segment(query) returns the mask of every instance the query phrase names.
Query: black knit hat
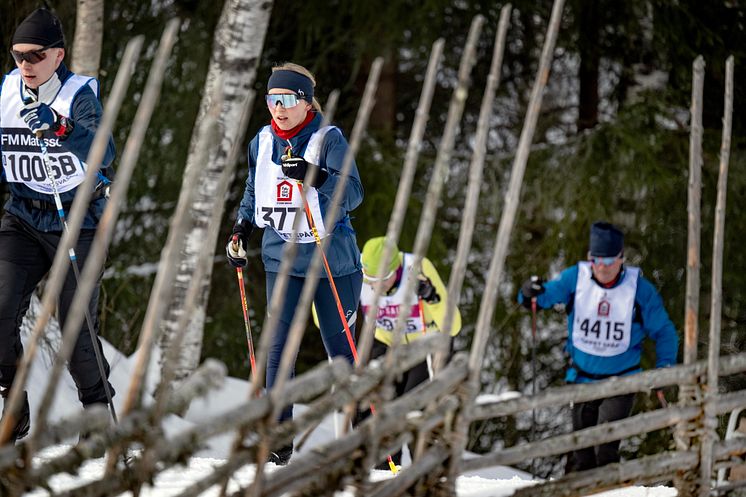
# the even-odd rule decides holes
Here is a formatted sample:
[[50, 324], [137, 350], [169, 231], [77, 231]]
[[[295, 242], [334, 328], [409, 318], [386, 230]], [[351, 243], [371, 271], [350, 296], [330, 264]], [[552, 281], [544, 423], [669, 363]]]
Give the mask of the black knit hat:
[[48, 10], [43, 8], [40, 8], [34, 11], [21, 22], [16, 29], [12, 39], [12, 45], [25, 43], [38, 45], [50, 48], [64, 48], [65, 45], [64, 36], [60, 20]]
[[624, 235], [617, 227], [607, 222], [600, 221], [595, 223], [591, 226], [590, 235], [590, 255], [594, 256], [607, 257], [617, 256], [622, 252], [624, 243]]

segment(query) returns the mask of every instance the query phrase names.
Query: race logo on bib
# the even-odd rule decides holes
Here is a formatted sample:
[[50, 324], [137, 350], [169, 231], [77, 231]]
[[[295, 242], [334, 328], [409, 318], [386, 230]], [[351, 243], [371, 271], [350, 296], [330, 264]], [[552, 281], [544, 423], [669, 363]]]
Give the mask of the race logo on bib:
[[600, 317], [608, 317], [610, 314], [611, 309], [611, 305], [609, 301], [608, 302], [605, 298], [599, 302], [597, 311], [597, 315]]
[[287, 180], [284, 180], [277, 184], [277, 194], [276, 198], [277, 202], [287, 203], [292, 202], [293, 192], [293, 186], [291, 182]]

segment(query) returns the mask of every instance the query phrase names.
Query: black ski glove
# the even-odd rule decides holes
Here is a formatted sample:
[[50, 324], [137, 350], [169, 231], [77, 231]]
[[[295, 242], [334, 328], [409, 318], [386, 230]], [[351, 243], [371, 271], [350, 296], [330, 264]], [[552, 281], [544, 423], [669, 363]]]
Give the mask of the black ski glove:
[[304, 181], [308, 170], [315, 169], [315, 175], [314, 180], [309, 185], [318, 189], [326, 180], [328, 176], [328, 173], [316, 165], [309, 163], [301, 157], [290, 157], [284, 154], [281, 159], [282, 163], [282, 172], [288, 177], [300, 181]]
[[524, 282], [521, 290], [523, 297], [522, 305], [528, 309], [531, 309], [531, 299], [540, 295], [545, 291], [542, 278], [538, 276], [534, 275]]
[[253, 230], [253, 225], [245, 220], [240, 220], [234, 225], [232, 233], [229, 238], [226, 247], [226, 254], [229, 262], [233, 267], [242, 268], [246, 266], [248, 262], [246, 252], [246, 248], [248, 245], [249, 238]]
[[421, 277], [418, 282], [417, 293], [418, 297], [424, 301], [430, 304], [434, 304], [440, 302], [440, 297], [437, 292], [430, 279], [426, 277]]

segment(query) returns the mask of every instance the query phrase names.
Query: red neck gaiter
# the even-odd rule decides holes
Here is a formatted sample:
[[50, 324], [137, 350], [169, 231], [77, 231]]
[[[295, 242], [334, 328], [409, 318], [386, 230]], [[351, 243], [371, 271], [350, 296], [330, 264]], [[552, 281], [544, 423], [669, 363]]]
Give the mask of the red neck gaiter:
[[305, 126], [313, 120], [315, 116], [315, 112], [308, 112], [303, 122], [289, 130], [283, 130], [278, 127], [274, 119], [271, 119], [271, 125], [273, 130], [278, 137], [282, 139], [287, 140], [293, 137], [299, 133]]

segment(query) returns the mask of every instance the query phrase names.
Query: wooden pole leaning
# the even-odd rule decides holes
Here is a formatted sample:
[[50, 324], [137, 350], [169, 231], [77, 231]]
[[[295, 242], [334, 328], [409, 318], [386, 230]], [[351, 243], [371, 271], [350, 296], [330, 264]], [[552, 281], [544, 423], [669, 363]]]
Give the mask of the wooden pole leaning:
[[[442, 59], [444, 40], [440, 38], [433, 43], [413, 125], [409, 136], [402, 173], [398, 186], [394, 204], [387, 228], [379, 272], [376, 276], [379, 280], [385, 276], [386, 270], [392, 258], [400, 236], [411, 192], [413, 182], [425, 129], [429, 116], [439, 66]], [[378, 310], [378, 301], [383, 291], [377, 284], [374, 289], [373, 305], [367, 311], [360, 336], [358, 349], [361, 360], [357, 367], [364, 367], [368, 360], [374, 337], [376, 318]]]
[[710, 321], [708, 356], [707, 385], [704, 397], [704, 428], [701, 444], [699, 497], [710, 496], [713, 464], [713, 446], [718, 437], [716, 430], [718, 421], [713, 409], [718, 396], [718, 385], [721, 335], [722, 289], [723, 255], [728, 171], [732, 128], [734, 59], [732, 55], [726, 60], [726, 72], [723, 125], [720, 153], [719, 176], [717, 187], [717, 194], [713, 242]]
[[[469, 406], [473, 404], [480, 387], [480, 375], [484, 352], [490, 332], [491, 324], [498, 295], [498, 286], [502, 278], [502, 273], [511, 234], [518, 208], [523, 178], [541, 106], [543, 94], [548, 80], [564, 4], [564, 0], [555, 0], [553, 6], [541, 55], [539, 66], [531, 95], [512, 170], [510, 182], [495, 242], [474, 336], [470, 350], [469, 367], [470, 374], [462, 405]], [[452, 483], [460, 473], [459, 464], [461, 454], [466, 446], [470, 420], [467, 409], [458, 418], [456, 424], [455, 443], [452, 449], [451, 460], [447, 481]]]
[[[166, 353], [159, 384], [154, 394], [155, 400], [153, 406], [152, 424], [156, 427], [167, 413], [168, 401], [173, 395], [179, 357], [189, 323], [192, 317], [189, 312], [183, 312], [179, 319], [177, 331]], [[241, 139], [245, 133], [254, 95], [253, 91], [247, 95], [239, 122], [235, 129], [234, 144], [223, 170], [220, 175], [217, 191], [218, 198], [224, 198], [228, 189], [233, 170], [241, 145]], [[221, 98], [216, 89], [214, 99], [205, 116], [198, 148], [198, 162], [205, 163], [209, 161], [210, 149], [209, 144], [219, 142], [218, 121], [221, 117]], [[203, 287], [203, 279], [209, 264], [213, 264], [213, 246], [205, 243], [197, 250], [197, 262], [184, 299], [184, 310], [194, 309]], [[142, 481], [148, 481], [146, 476], [156, 472], [155, 467], [157, 456], [157, 440], [148, 440], [143, 442], [143, 450], [138, 470], [144, 477]], [[211, 220], [208, 230], [218, 230], [223, 211], [217, 204], [213, 207]], [[250, 356], [253, 365], [253, 353], [250, 331], [246, 323]], [[245, 297], [242, 292], [242, 302], [246, 319], [248, 319], [248, 311]], [[208, 239], [216, 239], [217, 233], [208, 235]]]
[[[438, 204], [449, 169], [456, 136], [466, 102], [473, 67], [476, 61], [476, 47], [485, 18], [478, 14], [472, 20], [459, 67], [457, 85], [452, 94], [443, 134], [434, 165], [414, 243], [412, 265], [409, 269], [407, 278], [404, 282], [404, 295], [411, 295], [415, 294], [422, 262], [430, 242], [437, 212]], [[384, 358], [385, 367], [390, 370], [396, 350], [401, 345], [406, 319], [405, 313], [400, 313], [394, 325], [392, 342]], [[394, 382], [391, 375], [387, 383]]]
[[[507, 4], [502, 7], [495, 39], [490, 69], [482, 97], [473, 153], [469, 169], [469, 177], [465, 203], [460, 230], [455, 260], [451, 270], [447, 292], [447, 305], [441, 333], [450, 337], [455, 315], [457, 311], [475, 224], [483, 173], [487, 141], [495, 96], [500, 80], [507, 31], [510, 17], [511, 5]], [[436, 353], [428, 365], [431, 379], [446, 363], [447, 352], [442, 350]], [[424, 453], [425, 443], [419, 443], [414, 457], [418, 458]]]
[[[109, 447], [138, 436], [147, 427], [151, 427], [155, 406], [148, 406], [137, 410], [122, 418], [119, 424], [107, 430], [101, 430], [100, 436], [92, 437], [80, 443], [74, 448], [58, 456], [42, 460], [29, 470], [25, 484], [29, 487], [38, 486], [45, 487], [49, 486], [49, 479], [59, 472], [75, 473], [82, 464], [92, 457], [91, 454], [99, 449]], [[169, 413], [183, 412], [196, 397], [204, 396], [222, 385], [226, 375], [226, 369], [223, 364], [213, 359], [207, 359], [197, 370], [180, 385], [178, 391], [168, 399], [165, 411]], [[130, 466], [118, 466], [113, 474], [118, 477], [107, 476], [75, 488], [68, 493], [75, 495], [116, 495], [126, 490], [132, 490], [133, 482], [142, 472], [136, 458], [133, 463], [138, 471], [133, 471]], [[167, 455], [160, 455], [161, 460], [171, 461], [167, 458], [176, 449], [172, 444], [178, 442], [180, 436], [167, 441], [162, 435], [155, 435], [158, 450]], [[203, 438], [199, 436], [205, 431], [203, 427], [197, 427], [197, 431], [202, 428], [199, 434], [191, 433], [192, 443], [192, 452], [198, 449]], [[93, 491], [97, 489], [123, 488], [118, 492], [112, 491]], [[65, 495], [64, 491], [54, 495]]]
[[64, 232], [50, 270], [40, 312], [37, 318], [23, 357], [19, 365], [10, 394], [7, 399], [6, 415], [0, 423], [0, 445], [7, 442], [15, 426], [15, 418], [20, 407], [21, 397], [26, 385], [30, 368], [38, 348], [39, 341], [57, 304], [57, 297], [63, 285], [69, 262], [69, 251], [76, 244], [89, 202], [97, 180], [97, 173], [102, 162], [119, 108], [124, 97], [129, 80], [143, 41], [141, 37], [135, 37], [128, 44], [116, 80], [112, 93], [108, 101], [87, 159], [88, 168], [85, 179], [77, 190], [68, 221], [68, 229]]
[[[310, 425], [315, 426], [325, 412], [349, 402], [349, 398], [360, 400], [379, 384], [384, 374], [381, 367], [366, 369], [365, 374], [351, 375], [351, 368], [344, 359], [337, 357], [329, 364], [321, 364], [308, 373], [288, 381], [285, 393], [287, 402], [304, 402], [310, 405], [306, 413], [271, 429], [268, 435], [275, 440], [280, 432], [286, 441], [288, 432], [301, 431]], [[224, 426], [219, 432], [212, 426], [223, 426], [230, 420], [235, 427], [237, 421], [249, 431], [254, 430], [270, 415], [271, 407], [268, 395], [257, 399], [251, 399], [245, 404], [234, 409], [234, 414], [226, 413], [220, 416], [207, 428], [201, 428], [200, 436], [208, 429], [210, 437], [227, 430]], [[311, 472], [321, 477], [331, 467], [319, 462], [319, 446], [312, 451], [299, 455], [286, 468], [279, 468], [272, 473], [272, 479], [263, 486], [263, 494], [276, 495], [290, 490], [278, 482], [278, 476], [287, 470], [292, 474], [291, 479], [304, 478], [302, 471], [310, 460]], [[259, 442], [255, 439], [249, 440], [231, 454], [225, 465], [221, 466], [219, 475], [210, 474], [181, 495], [186, 496], [196, 495], [218, 482], [226, 480], [249, 459], [254, 456]], [[441, 336], [429, 336], [413, 344], [406, 354], [399, 354], [397, 362], [397, 371], [405, 371], [423, 360], [426, 353]], [[328, 444], [346, 444], [351, 434], [344, 439], [334, 440]], [[332, 385], [340, 386], [334, 394], [329, 391]], [[185, 442], [192, 437], [185, 435]], [[311, 417], [307, 415], [315, 410]], [[370, 444], [365, 448], [370, 451]]]
[[[125, 151], [131, 150], [131, 160], [135, 163], [156, 104], [157, 103], [169, 56], [177, 38], [180, 23], [179, 19], [172, 19], [167, 25], [162, 34], [141, 102], [134, 119], [132, 129]], [[152, 325], [156, 325], [160, 315], [154, 317], [153, 312], [155, 310], [154, 301], [163, 296], [158, 290], [158, 282], [163, 280], [164, 265], [167, 269], [171, 261], [166, 261], [161, 267], [156, 279], [155, 291], [150, 296], [148, 309], [140, 336], [138, 360], [127, 397], [124, 399], [122, 412], [124, 416], [139, 403], [139, 397], [149, 361], [154, 330]], [[115, 465], [118, 450], [113, 450], [108, 461], [109, 467]], [[177, 214], [174, 219], [179, 219]]]
[[[451, 272], [447, 290], [448, 298], [442, 333], [450, 335], [456, 310], [460, 301], [460, 296], [472, 243], [482, 181], [488, 135], [491, 128], [491, 122], [496, 91], [499, 87], [501, 76], [501, 70], [505, 47], [506, 36], [512, 7], [509, 3], [502, 7], [495, 39], [490, 70], [483, 94], [477, 126], [474, 148], [469, 171], [469, 178], [463, 215], [459, 235], [455, 260]], [[443, 365], [446, 354], [440, 353], [435, 355], [434, 370], [438, 371]]]

